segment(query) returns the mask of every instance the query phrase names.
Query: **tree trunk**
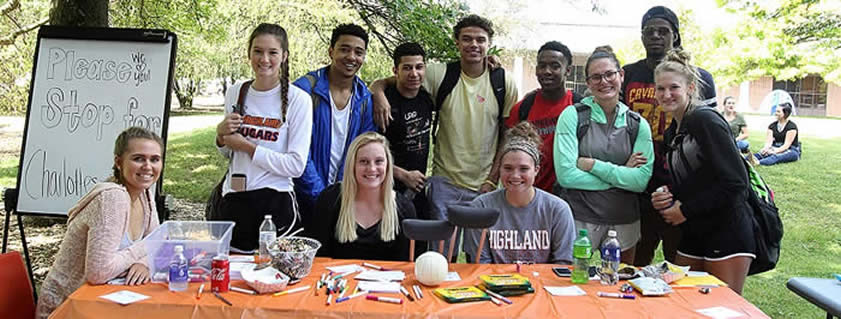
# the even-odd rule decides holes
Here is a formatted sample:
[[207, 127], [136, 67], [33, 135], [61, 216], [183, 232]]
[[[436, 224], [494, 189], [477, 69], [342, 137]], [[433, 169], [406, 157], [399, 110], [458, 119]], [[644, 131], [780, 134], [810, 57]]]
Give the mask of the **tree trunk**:
[[99, 27], [108, 27], [109, 23], [108, 18], [108, 12], [109, 0], [52, 0], [52, 6], [49, 16], [49, 24], [59, 26]]

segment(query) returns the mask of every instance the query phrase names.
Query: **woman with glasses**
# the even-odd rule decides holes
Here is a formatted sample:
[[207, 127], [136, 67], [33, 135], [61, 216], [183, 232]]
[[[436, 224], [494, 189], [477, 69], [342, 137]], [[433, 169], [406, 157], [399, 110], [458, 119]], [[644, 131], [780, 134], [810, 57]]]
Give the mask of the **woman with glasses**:
[[557, 124], [554, 151], [554, 164], [558, 182], [563, 189], [561, 197], [570, 204], [577, 229], [587, 229], [591, 242], [598, 246], [607, 236], [608, 230], [616, 230], [620, 241], [622, 262], [630, 264], [634, 261], [635, 246], [640, 237], [640, 214], [638, 197], [640, 192], [644, 191], [651, 176], [653, 161], [653, 149], [649, 124], [638, 114], [632, 111], [619, 100], [624, 73], [610, 46], [597, 47], [586, 63], [585, 71], [588, 88], [592, 95], [562, 112]]
[[740, 294], [751, 263], [755, 256], [755, 244], [750, 208], [747, 203], [748, 179], [743, 161], [731, 138], [727, 121], [713, 108], [698, 105], [698, 89], [700, 84], [697, 68], [689, 64], [689, 56], [683, 51], [671, 51], [655, 70], [655, 97], [664, 110], [672, 114], [674, 119], [665, 134], [665, 141], [668, 146], [666, 157], [670, 170], [672, 189], [660, 188], [651, 197], [652, 205], [668, 224], [681, 226], [682, 237], [677, 249], [676, 264], [690, 266], [692, 270], [708, 272], [727, 283], [730, 288]]

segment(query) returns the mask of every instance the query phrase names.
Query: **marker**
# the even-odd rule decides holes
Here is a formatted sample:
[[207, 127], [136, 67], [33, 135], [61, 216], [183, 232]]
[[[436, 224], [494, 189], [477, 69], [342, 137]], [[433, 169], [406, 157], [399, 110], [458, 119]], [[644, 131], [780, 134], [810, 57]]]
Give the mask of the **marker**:
[[418, 285], [413, 285], [413, 289], [414, 288], [416, 292], [416, 297], [417, 295], [418, 299], [423, 299], [424, 297], [424, 296], [421, 289]]
[[403, 285], [401, 285], [400, 288], [401, 293], [405, 295], [410, 301], [414, 302], [415, 300]]
[[353, 270], [353, 271], [348, 272], [337, 275], [334, 277], [332, 278], [335, 280], [340, 279], [346, 276], [354, 273], [358, 271], [357, 270]]
[[215, 296], [216, 297], [225, 303], [229, 306], [233, 306], [232, 303], [223, 297], [217, 292], [213, 292], [213, 293]]
[[635, 295], [631, 294], [612, 293], [604, 292], [597, 292], [597, 296], [602, 297], [608, 298], [627, 299], [635, 299]]
[[502, 306], [502, 303], [497, 299], [493, 297], [489, 297], [491, 298], [490, 300], [494, 303], [499, 306]]
[[387, 269], [377, 265], [365, 262], [363, 262], [362, 265], [367, 267], [382, 271], [386, 271]]
[[309, 286], [300, 287], [292, 289], [284, 290], [286, 291], [278, 292], [273, 294], [274, 297], [282, 296], [288, 294], [290, 294], [302, 291], [308, 290], [311, 286], [307, 285]]
[[231, 286], [230, 289], [232, 291], [241, 293], [246, 294], [252, 295], [256, 295], [256, 292], [252, 290], [235, 287]]
[[203, 289], [205, 284], [203, 283], [202, 283], [199, 288], [195, 299], [200, 300]]
[[360, 291], [360, 292], [352, 294], [352, 295], [344, 297], [342, 297], [336, 300], [336, 303], [340, 303], [348, 300], [354, 298], [368, 294], [368, 292], [366, 291]]
[[485, 292], [492, 297], [494, 297], [508, 304], [513, 304], [513, 302], [507, 298], [491, 291], [487, 289], [481, 289]]
[[397, 304], [402, 304], [403, 300], [398, 298], [384, 297], [377, 296], [373, 295], [369, 295], [365, 297], [367, 300], [371, 300], [385, 302]]
[[327, 300], [326, 298], [326, 303], [325, 303], [328, 307], [331, 304], [332, 296], [333, 295], [328, 293]]

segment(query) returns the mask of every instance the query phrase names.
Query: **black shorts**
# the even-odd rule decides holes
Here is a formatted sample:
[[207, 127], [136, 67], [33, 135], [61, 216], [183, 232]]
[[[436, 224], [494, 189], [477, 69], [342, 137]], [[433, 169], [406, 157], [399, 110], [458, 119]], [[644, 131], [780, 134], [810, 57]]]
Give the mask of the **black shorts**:
[[691, 224], [684, 227], [682, 236], [677, 253], [683, 257], [708, 261], [719, 261], [728, 259], [733, 257], [744, 256], [755, 258], [755, 240], [749, 206], [745, 203], [734, 208], [732, 218], [725, 218], [715, 217], [723, 220], [713, 227], [705, 229], [693, 229]]
[[[301, 226], [300, 218], [295, 218], [295, 205], [291, 192], [281, 192], [268, 188], [240, 192], [230, 192], [223, 197], [220, 220], [230, 220], [236, 223], [232, 233], [231, 248], [240, 253], [253, 253], [258, 247], [259, 228], [263, 221], [265, 215], [272, 215], [272, 220], [280, 235], [291, 227], [296, 230]], [[291, 225], [294, 221], [295, 225]]]

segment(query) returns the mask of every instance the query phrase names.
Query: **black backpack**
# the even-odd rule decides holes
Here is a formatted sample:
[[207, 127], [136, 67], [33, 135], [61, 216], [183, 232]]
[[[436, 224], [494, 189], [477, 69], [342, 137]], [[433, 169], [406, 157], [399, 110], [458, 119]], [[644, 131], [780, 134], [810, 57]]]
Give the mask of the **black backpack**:
[[[461, 74], [460, 62], [452, 62], [447, 64], [447, 68], [443, 79], [436, 96], [434, 110], [435, 114], [432, 125], [432, 131], [433, 137], [432, 142], [435, 143], [437, 139], [437, 129], [441, 110], [443, 103], [446, 98], [452, 91], [458, 82]], [[497, 101], [499, 111], [498, 119], [498, 123], [502, 124], [506, 91], [505, 86], [505, 73], [503, 68], [497, 68], [490, 71], [490, 80], [494, 95]]]
[[764, 180], [752, 166], [745, 160], [742, 161], [746, 169], [748, 178], [748, 203], [751, 208], [755, 242], [756, 242], [756, 257], [752, 262], [749, 269], [748, 275], [758, 274], [775, 268], [780, 256], [781, 242], [783, 235], [783, 225], [779, 216], [779, 212], [774, 202], [774, 193]]

